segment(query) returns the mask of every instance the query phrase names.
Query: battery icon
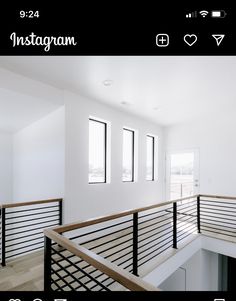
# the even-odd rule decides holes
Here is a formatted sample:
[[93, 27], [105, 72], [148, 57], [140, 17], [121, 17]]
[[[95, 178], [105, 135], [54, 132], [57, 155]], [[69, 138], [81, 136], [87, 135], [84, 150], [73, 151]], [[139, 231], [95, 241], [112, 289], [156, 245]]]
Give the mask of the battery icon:
[[225, 18], [226, 14], [227, 13], [223, 10], [213, 10], [215, 11], [211, 11], [211, 17], [214, 18]]

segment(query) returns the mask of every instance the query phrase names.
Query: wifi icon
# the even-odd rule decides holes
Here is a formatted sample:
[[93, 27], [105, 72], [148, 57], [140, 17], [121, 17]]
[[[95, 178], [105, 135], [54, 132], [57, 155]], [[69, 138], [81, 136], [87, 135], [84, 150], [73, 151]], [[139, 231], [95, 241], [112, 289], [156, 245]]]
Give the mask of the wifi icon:
[[203, 10], [198, 13], [204, 18], [209, 14], [209, 12], [205, 10]]

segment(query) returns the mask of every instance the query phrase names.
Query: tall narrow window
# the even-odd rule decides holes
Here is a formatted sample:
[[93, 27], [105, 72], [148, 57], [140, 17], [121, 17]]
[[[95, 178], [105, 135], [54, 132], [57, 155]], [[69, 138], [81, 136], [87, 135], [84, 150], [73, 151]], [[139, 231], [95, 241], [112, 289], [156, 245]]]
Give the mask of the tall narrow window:
[[107, 130], [107, 124], [98, 120], [92, 119], [90, 117], [89, 122], [89, 183], [106, 183], [106, 160], [107, 148], [106, 144]]
[[147, 154], [146, 163], [146, 180], [150, 181], [154, 181], [155, 177], [154, 165], [155, 143], [155, 139], [153, 136], [147, 135], [146, 138], [146, 150]]
[[127, 129], [124, 128], [123, 131], [123, 177], [122, 175], [123, 182], [133, 182], [134, 180], [134, 131]]

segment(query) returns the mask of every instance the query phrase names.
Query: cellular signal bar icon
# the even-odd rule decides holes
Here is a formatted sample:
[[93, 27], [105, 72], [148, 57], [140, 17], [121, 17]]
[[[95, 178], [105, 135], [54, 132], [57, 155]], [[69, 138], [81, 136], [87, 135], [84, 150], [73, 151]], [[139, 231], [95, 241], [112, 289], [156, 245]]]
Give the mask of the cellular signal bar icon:
[[197, 18], [197, 11], [196, 11], [186, 14], [186, 18]]

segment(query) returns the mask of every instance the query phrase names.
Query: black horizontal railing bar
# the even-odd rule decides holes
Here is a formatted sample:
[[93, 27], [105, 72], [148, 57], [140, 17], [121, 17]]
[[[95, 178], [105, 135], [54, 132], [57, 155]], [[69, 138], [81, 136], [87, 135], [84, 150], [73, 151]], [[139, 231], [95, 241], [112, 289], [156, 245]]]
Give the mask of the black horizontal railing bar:
[[217, 204], [217, 205], [215, 204], [203, 202], [201, 202], [201, 205], [205, 207], [210, 209], [213, 208], [220, 209], [222, 208], [231, 209], [229, 210], [233, 209], [233, 212], [236, 208], [236, 204], [233, 206], [222, 206]]
[[235, 229], [235, 233], [236, 231], [236, 223], [235, 225], [234, 223], [235, 227], [233, 227], [226, 225], [225, 226], [221, 225], [220, 225], [217, 223], [209, 222], [211, 223], [202, 220], [201, 223], [204, 224], [214, 225], [225, 228], [226, 227], [230, 229]]
[[[29, 236], [27, 235], [28, 236], [16, 237], [12, 239], [8, 239], [5, 241], [6, 243], [12, 241], [18, 240], [23, 238], [27, 238]], [[31, 234], [30, 235], [30, 236], [34, 236], [37, 235], [42, 234], [42, 231], [39, 231], [39, 232]]]
[[24, 220], [22, 221], [18, 221], [10, 223], [6, 223], [6, 226], [11, 225], [22, 223], [26, 223], [31, 221], [40, 220], [41, 220], [53, 217], [58, 217], [58, 214], [57, 214], [55, 215], [54, 215], [43, 217], [31, 219]]
[[27, 250], [23, 252], [18, 253], [10, 256], [6, 256], [6, 260], [7, 259], [21, 255], [23, 255], [23, 254], [38, 250], [43, 248], [43, 245], [42, 247], [32, 248], [34, 249]]
[[160, 213], [160, 212], [164, 212], [171, 208], [170, 206], [169, 208], [167, 208], [160, 210], [147, 214], [143, 215], [139, 215], [138, 218], [139, 219], [141, 219], [145, 217]]
[[[172, 239], [168, 239], [165, 243], [160, 244], [162, 245], [153, 246], [155, 245], [151, 246], [153, 247], [147, 248], [143, 250], [138, 253], [139, 255], [139, 256], [143, 254], [147, 254], [145, 256], [147, 255], [147, 257], [153, 253], [154, 252], [156, 252], [164, 247], [169, 244], [172, 246], [173, 245], [173, 241]], [[141, 259], [145, 258], [144, 255]], [[148, 254], [147, 252], [150, 250], [150, 252]], [[151, 251], [151, 249], [152, 249], [154, 250]], [[156, 246], [156, 250], [155, 248]]]
[[130, 227], [126, 227], [112, 232], [107, 234], [105, 234], [96, 238], [94, 238], [85, 242], [82, 243], [88, 243], [99, 240], [100, 239], [105, 238], [105, 237], [113, 235], [125, 230], [132, 229], [132, 226], [128, 226]]
[[196, 199], [194, 199], [194, 200], [182, 203], [178, 203], [178, 207], [186, 206], [190, 204], [195, 204], [196, 203]]
[[197, 210], [193, 210], [195, 211], [190, 211], [186, 213], [177, 212], [178, 219], [184, 218], [189, 216], [193, 217], [197, 217], [198, 216], [194, 214], [197, 214]]
[[132, 222], [132, 219], [131, 219], [127, 221], [126, 221], [111, 225], [98, 229], [96, 229], [96, 230], [81, 234], [76, 236], [70, 237], [70, 240], [73, 240], [86, 236], [102, 231], [115, 227], [116, 227], [123, 224], [130, 222]]
[[159, 239], [159, 238], [164, 236], [170, 232], [170, 231], [165, 233], [164, 235], [160, 235], [160, 234], [165, 231], [171, 229], [173, 229], [173, 227], [171, 226], [158, 232], [149, 236], [144, 237], [146, 238], [140, 239], [139, 239], [138, 243], [140, 243], [150, 238], [151, 237], [155, 237], [153, 236], [159, 235], [157, 239]]
[[[34, 226], [42, 224], [45, 224], [57, 221], [59, 224], [59, 217], [56, 219], [50, 220], [48, 221], [40, 222], [32, 224], [25, 225], [14, 228], [6, 228], [6, 232], [8, 231], [12, 231], [17, 230], [22, 228], [26, 228], [29, 227], [27, 228]], [[48, 225], [45, 225], [45, 229], [47, 226]], [[8, 235], [7, 233], [6, 235]]]
[[178, 224], [177, 229], [178, 227], [178, 231], [177, 235], [178, 235], [180, 231], [186, 228], [191, 226], [192, 225], [198, 226], [197, 225], [197, 221], [193, 221], [189, 222], [186, 224], [187, 223], [183, 224]]
[[[129, 251], [123, 254], [116, 258], [112, 261], [110, 262], [114, 262], [118, 261], [124, 257], [132, 253], [132, 249], [131, 251]], [[107, 255], [103, 257], [103, 258], [107, 259], [117, 254], [117, 251], [116, 253]]]
[[[169, 224], [169, 223], [169, 222], [162, 225], [151, 230], [145, 231], [147, 232], [140, 233], [139, 232], [138, 237], [140, 237], [146, 234], [159, 229]], [[144, 230], [142, 229], [138, 231], [141, 232], [141, 230]]]
[[[165, 241], [171, 237], [172, 240], [172, 235], [169, 235], [163, 239], [159, 241], [155, 244], [149, 247], [152, 248], [152, 247], [160, 244], [164, 241]], [[149, 241], [146, 243], [138, 247], [140, 248], [137, 249], [141, 250], [140, 249], [150, 244], [151, 243], [152, 243], [157, 240], [154, 239], [150, 241]], [[144, 249], [147, 250], [149, 249]], [[139, 254], [141, 254], [140, 252]]]
[[145, 211], [150, 210], [154, 210], [153, 209], [165, 206], [175, 203], [181, 202], [182, 201], [196, 198], [199, 195], [192, 195], [194, 196], [189, 196], [178, 199], [173, 200], [161, 203], [148, 206], [124, 211], [120, 213], [112, 214], [112, 215], [93, 218], [88, 220], [77, 223], [74, 223], [56, 227], [53, 230], [58, 233], [63, 233], [86, 227], [104, 222], [106, 221], [113, 220], [130, 215], [134, 213], [144, 212]]
[[228, 216], [236, 218], [236, 215], [221, 213], [219, 213], [206, 210], [201, 210], [201, 215], [206, 215], [213, 214], [218, 216], [219, 215]]
[[106, 287], [101, 284], [94, 278], [88, 273], [87, 273], [82, 269], [78, 266], [73, 263], [72, 261], [67, 259], [66, 257], [59, 253], [54, 249], [55, 252], [60, 256], [66, 260], [80, 272], [82, 273], [93, 281], [98, 284], [106, 290], [109, 290]]
[[169, 246], [172, 246], [172, 240], [171, 240], [169, 241], [168, 241], [160, 246], [155, 250], [148, 253], [144, 255], [139, 257], [139, 259], [140, 261], [145, 258], [154, 253], [158, 251], [164, 247], [169, 244]]
[[[218, 230], [216, 229], [211, 227], [205, 226], [203, 225], [201, 229], [201, 230], [210, 232], [220, 235], [229, 236], [235, 238], [236, 238], [236, 235], [228, 234], [230, 233], [224, 234], [226, 233], [221, 233], [214, 231], [208, 229]], [[226, 232], [228, 231], [221, 230], [219, 231]]]
[[[108, 255], [106, 255], [106, 258], [104, 255], [104, 259], [105, 257], [106, 259], [115, 255], [127, 249], [129, 249], [133, 246], [131, 245], [124, 247]], [[96, 254], [103, 256], [103, 253], [105, 253], [105, 251], [101, 251], [103, 252], [99, 252]], [[122, 255], [122, 257], [124, 256], [126, 255]], [[128, 255], [130, 253], [129, 251]]]
[[115, 259], [114, 262], [117, 266], [119, 266], [123, 268], [123, 265], [128, 262], [131, 261], [132, 261], [131, 265], [132, 263], [133, 265], [133, 259], [132, 255], [130, 258], [124, 260], [124, 261], [118, 263], [117, 264]]
[[185, 230], [189, 231], [188, 230], [197, 228], [197, 223], [193, 223], [190, 225], [184, 225], [181, 227], [177, 227], [179, 228], [178, 231], [177, 236], [181, 236], [183, 232], [187, 231]]
[[209, 203], [213, 205], [213, 203], [218, 203], [216, 204], [220, 203], [218, 204], [224, 204], [236, 206], [236, 205], [235, 201], [228, 202], [226, 201], [212, 200], [201, 199], [201, 202], [205, 202]]
[[[154, 258], [161, 254], [167, 250], [171, 248], [172, 248], [172, 243], [167, 246], [167, 247], [160, 251], [156, 254], [150, 257], [144, 261], [139, 264], [138, 263], [138, 267], [142, 266], [143, 265]], [[144, 257], [141, 259], [138, 260], [140, 261], [145, 258], [147, 257]], [[154, 253], [153, 251], [152, 253]]]
[[[42, 242], [39, 242], [28, 245], [22, 246], [24, 247], [15, 248], [11, 250], [6, 250], [6, 254], [9, 253], [10, 253], [20, 250], [28, 248], [36, 245], [43, 244], [44, 242], [45, 241], [40, 241]], [[10, 246], [6, 246], [6, 248], [12, 247]]]
[[[210, 221], [221, 223], [233, 225], [236, 225], [236, 220], [230, 219], [224, 219], [222, 222], [222, 219], [220, 220], [219, 221], [220, 217], [216, 217], [216, 219], [209, 218], [207, 217], [208, 218], [201, 217], [201, 221], [207, 221], [205, 220]], [[234, 223], [228, 222], [228, 220], [233, 221], [234, 221]]]
[[[31, 214], [18, 216], [16, 217], [17, 216], [10, 217], [6, 217], [6, 220], [16, 219], [18, 218], [29, 217], [37, 215], [41, 215], [44, 214], [59, 212], [61, 210], [53, 210], [55, 211], [51, 211], [43, 212], [35, 213]], [[46, 215], [45, 217], [47, 217]]]
[[192, 232], [196, 232], [194, 231], [197, 230], [197, 225], [192, 224], [194, 225], [188, 226], [187, 227], [180, 230], [179, 231], [177, 237], [179, 238], [183, 236], [186, 232], [192, 234], [196, 234]]
[[43, 234], [41, 237], [39, 237], [32, 239], [32, 238], [29, 240], [25, 240], [21, 242], [15, 243], [10, 245], [6, 245], [6, 247], [12, 247], [17, 246], [21, 244], [24, 244], [25, 243], [34, 241], [40, 239], [42, 240], [44, 238]]
[[195, 200], [196, 201], [192, 202], [180, 205], [178, 204], [177, 208], [179, 209], [177, 210], [184, 210], [189, 208], [194, 207], [197, 205], [197, 201]]
[[[103, 250], [102, 251], [102, 252], [106, 252], [110, 250], [118, 247], [128, 242], [132, 242], [132, 239], [128, 239], [124, 241], [119, 243], [119, 244], [109, 247]], [[89, 250], [93, 250], [97, 248], [96, 246], [94, 247], [89, 248]]]
[[189, 216], [191, 217], [184, 216], [186, 217], [181, 217], [181, 219], [178, 219], [177, 224], [179, 226], [183, 225], [181, 224], [192, 223], [192, 221], [195, 221], [197, 224], [197, 217], [195, 216]]
[[[204, 221], [205, 220], [210, 221], [221, 222], [221, 221], [224, 223], [235, 224], [236, 220], [234, 219], [224, 218], [223, 221], [222, 221], [222, 217], [218, 217], [205, 215], [203, 216], [201, 216], [200, 220]], [[235, 223], [231, 223], [231, 221], [233, 222]]]
[[[145, 229], [148, 228], [149, 228], [156, 225], [164, 222], [167, 221], [171, 222], [173, 220], [171, 219], [169, 217], [160, 221], [158, 221], [156, 222], [143, 227], [141, 227], [138, 229], [139, 231], [140, 232]], [[158, 227], [159, 228], [163, 226], [164, 225], [169, 224], [167, 223], [164, 224]]]
[[[59, 210], [59, 205], [54, 205], [56, 206], [50, 206], [44, 207], [46, 206], [34, 208], [29, 209], [17, 210], [12, 209], [14, 208], [7, 208], [6, 215], [12, 214], [25, 212], [29, 212], [37, 210], [41, 211], [42, 210], [52, 208], [58, 208]], [[7, 211], [11, 209], [11, 210], [15, 210], [14, 211]], [[29, 205], [32, 206], [34, 205]]]
[[[182, 212], [182, 211], [178, 209], [177, 211], [177, 215], [190, 215], [194, 212], [197, 212], [197, 208], [192, 208], [194, 209], [187, 210]], [[173, 214], [173, 210], [168, 211]], [[190, 212], [192, 213], [189, 213]]]
[[216, 208], [212, 206], [211, 208], [205, 207], [205, 205], [201, 204], [201, 209], [204, 209], [202, 210], [207, 209], [209, 212], [210, 210], [215, 211], [221, 211], [219, 212], [224, 211], [222, 212], [236, 213], [236, 211], [232, 211], [223, 209]]
[[[171, 213], [167, 213], [165, 214], [164, 214], [160, 216], [149, 219], [141, 222], [138, 222], [138, 225], [140, 225], [150, 222], [150, 221], [159, 219], [159, 218], [168, 216], [168, 218], [169, 219], [173, 218], [172, 217], [172, 214]], [[171, 215], [169, 216], [167, 215]]]
[[[181, 207], [179, 205], [177, 206], [177, 210], [181, 212], [185, 212], [187, 209], [187, 211], [191, 209], [192, 210], [196, 208], [197, 206], [197, 202], [194, 202], [196, 203], [189, 206]], [[173, 208], [170, 209], [173, 210]]]
[[235, 209], [234, 210], [236, 209], [236, 204], [233, 204], [233, 206], [226, 206], [211, 204], [206, 203], [206, 201], [204, 204], [204, 201], [201, 201], [201, 205], [205, 206], [206, 207], [211, 207], [209, 208], [213, 207], [220, 208]]
[[[171, 213], [170, 211], [164, 210], [165, 211], [160, 212], [162, 211], [158, 212], [155, 213], [156, 216], [153, 217], [148, 219], [147, 218], [140, 222], [140, 220], [139, 223], [139, 224], [144, 223], [142, 222], [153, 220], [159, 218], [163, 216], [165, 216]], [[156, 214], [160, 213], [161, 213], [160, 215], [156, 215]], [[142, 218], [138, 218], [138, 220], [139, 220]], [[149, 215], [144, 216], [146, 217]]]
[[[89, 248], [91, 249], [90, 250], [101, 247], [102, 246], [108, 244], [117, 240], [123, 239], [125, 237], [134, 234], [131, 232], [129, 233], [127, 233], [123, 235], [120, 237], [116, 237], [110, 240], [94, 246]], [[88, 243], [86, 242], [82, 243], [79, 244], [81, 245], [85, 245]]]
[[[7, 237], [20, 234], [28, 232], [30, 232], [41, 229], [45, 229], [45, 226], [41, 227], [38, 227], [33, 229], [29, 229], [24, 231], [12, 233], [11, 234], [7, 234], [6, 237]], [[48, 225], [48, 227], [53, 227], [58, 225], [56, 224], [52, 224], [54, 225]], [[31, 235], [30, 233], [29, 235]]]
[[178, 210], [177, 213], [178, 217], [183, 216], [195, 216], [193, 215], [197, 213], [197, 208], [192, 208], [194, 209], [189, 209], [191, 210], [187, 211], [182, 212]]
[[193, 233], [187, 233], [187, 234], [179, 239], [178, 237], [178, 241], [177, 239], [178, 243], [191, 235], [195, 234]]
[[178, 217], [177, 223], [189, 221], [188, 220], [196, 219], [197, 221], [197, 216], [189, 215], [185, 216]]

